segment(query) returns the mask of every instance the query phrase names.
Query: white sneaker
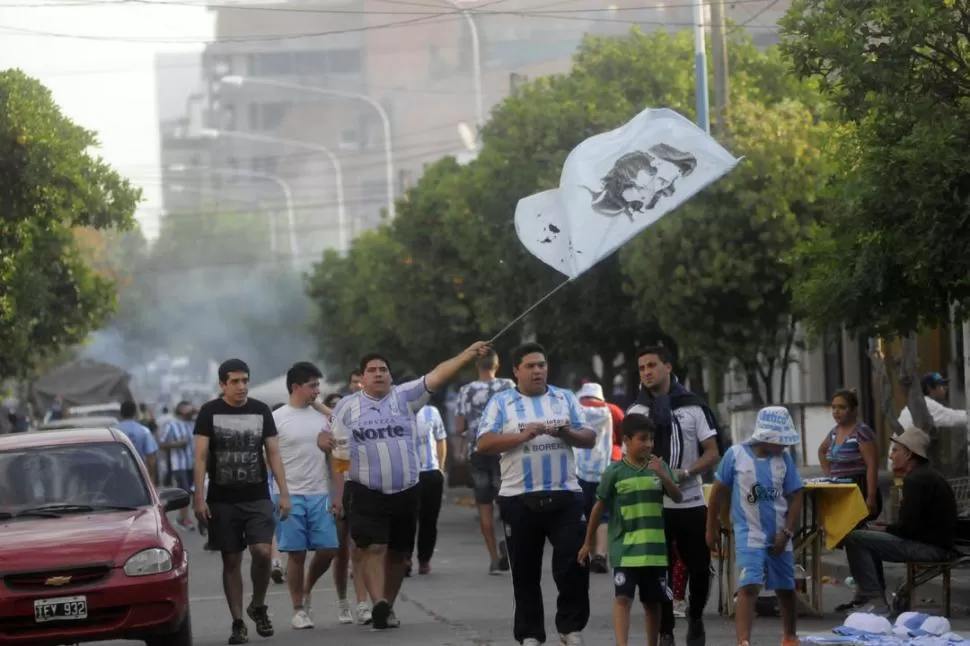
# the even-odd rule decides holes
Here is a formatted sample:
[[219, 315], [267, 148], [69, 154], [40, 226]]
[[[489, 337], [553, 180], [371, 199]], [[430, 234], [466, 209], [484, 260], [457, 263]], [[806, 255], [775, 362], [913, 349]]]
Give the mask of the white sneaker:
[[675, 600], [673, 603], [673, 613], [675, 617], [682, 618], [686, 617], [687, 604], [685, 600]]
[[305, 610], [301, 609], [296, 611], [291, 620], [291, 626], [295, 629], [310, 629], [315, 626]]
[[367, 602], [360, 602], [356, 608], [356, 619], [358, 624], [365, 625], [372, 623], [372, 610], [370, 606]]
[[400, 627], [401, 623], [392, 609], [388, 615], [387, 622], [388, 628], [396, 628]]
[[541, 646], [541, 642], [535, 638], [527, 638], [522, 641], [522, 646]]
[[560, 638], [562, 646], [583, 646], [584, 644], [582, 636], [580, 632], [575, 632], [567, 634], [560, 634]]
[[354, 617], [349, 603], [346, 599], [338, 600], [338, 622], [341, 624], [350, 624], [354, 623]]

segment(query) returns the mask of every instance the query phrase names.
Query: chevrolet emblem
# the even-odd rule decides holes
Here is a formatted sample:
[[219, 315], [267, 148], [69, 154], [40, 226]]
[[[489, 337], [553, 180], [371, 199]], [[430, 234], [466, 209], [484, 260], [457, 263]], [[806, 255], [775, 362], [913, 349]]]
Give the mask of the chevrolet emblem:
[[45, 585], [50, 586], [60, 586], [65, 585], [71, 582], [72, 578], [71, 576], [55, 576], [49, 578], [45, 580]]

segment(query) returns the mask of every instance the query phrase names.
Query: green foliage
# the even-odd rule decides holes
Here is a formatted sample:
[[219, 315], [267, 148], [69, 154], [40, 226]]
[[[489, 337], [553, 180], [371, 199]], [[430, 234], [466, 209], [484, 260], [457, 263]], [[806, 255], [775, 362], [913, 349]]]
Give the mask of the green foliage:
[[[666, 331], [678, 339], [688, 354], [705, 358], [723, 366], [736, 359], [749, 377], [749, 384], [764, 403], [775, 399], [771, 387], [776, 367], [785, 368], [794, 333], [789, 281], [791, 272], [781, 259], [805, 233], [807, 227], [824, 220], [829, 206], [820, 197], [831, 172], [831, 162], [823, 151], [831, 130], [825, 123], [816, 123], [809, 109], [794, 100], [785, 100], [768, 106], [742, 99], [733, 103], [732, 151], [746, 157], [738, 168], [627, 246], [623, 252], [624, 268], [632, 281], [635, 306], [642, 312], [652, 314]], [[634, 276], [650, 276], [651, 280], [632, 280]]]
[[867, 2], [836, 0], [796, 0], [785, 22], [786, 50], [800, 76], [814, 79], [850, 122], [834, 141], [842, 163], [838, 182], [833, 184], [832, 199], [839, 207], [831, 226], [813, 229], [793, 253], [796, 302], [817, 330], [843, 324], [853, 331], [885, 335], [906, 334], [924, 327], [949, 323], [951, 303], [970, 303], [970, 230], [967, 217], [970, 192], [970, 2], [966, 0], [878, 0]]
[[131, 228], [140, 193], [89, 150], [97, 144], [95, 134], [76, 125], [61, 113], [47, 88], [17, 70], [0, 71], [0, 277], [0, 326], [5, 330], [0, 342], [0, 376], [27, 376], [35, 364], [80, 341], [109, 317], [115, 306], [114, 282], [92, 270], [81, 253], [73, 229], [80, 226], [98, 230]]
[[[420, 182], [401, 200], [394, 223], [356, 241], [346, 259], [330, 254], [316, 268], [310, 292], [319, 312], [319, 342], [325, 357], [347, 368], [363, 353], [379, 349], [423, 370], [473, 339], [490, 336], [563, 281], [563, 277], [531, 256], [517, 239], [512, 221], [519, 198], [556, 186], [566, 155], [584, 139], [617, 127], [648, 106], [666, 106], [693, 118], [694, 90], [692, 37], [688, 32], [633, 33], [621, 38], [587, 38], [576, 54], [570, 74], [540, 78], [524, 86], [496, 107], [481, 134], [482, 147], [476, 160], [462, 167], [449, 158], [428, 167]], [[813, 125], [821, 107], [810, 86], [792, 79], [777, 52], [759, 52], [748, 38], [739, 35], [731, 41], [732, 91], [747, 102], [739, 135], [752, 156], [751, 169], [693, 209], [693, 222], [705, 221], [711, 237], [698, 237], [690, 230], [690, 242], [718, 252], [726, 233], [716, 220], [729, 209], [718, 204], [718, 195], [747, 210], [730, 213], [735, 238], [763, 229], [770, 258], [749, 259], [740, 270], [719, 260], [703, 266], [741, 274], [717, 276], [710, 291], [689, 293], [692, 313], [716, 303], [712, 290], [749, 281], [754, 271], [774, 269], [797, 223], [814, 219], [818, 177], [823, 171], [817, 136], [824, 129]], [[644, 283], [656, 280], [638, 269], [642, 253], [621, 261], [618, 254], [603, 261], [530, 314], [524, 327], [548, 347], [554, 367], [570, 358], [580, 360], [572, 369], [589, 373], [591, 357], [598, 354], [606, 364], [603, 383], [612, 383], [614, 359], [630, 359], [637, 345], [662, 339], [670, 343], [668, 324], [658, 325], [659, 314], [673, 312], [678, 305], [670, 299], [657, 310], [646, 306]], [[784, 321], [788, 310], [786, 297], [763, 296], [757, 311], [759, 332], [771, 321]], [[751, 314], [728, 297], [713, 314], [722, 323], [727, 315], [734, 330], [744, 328]], [[717, 346], [727, 357], [766, 346], [777, 337], [773, 329], [760, 345], [744, 337], [744, 345]], [[770, 163], [805, 164], [805, 169], [787, 168], [776, 175]], [[516, 328], [501, 339], [506, 347], [516, 343], [522, 332]], [[783, 310], [765, 313], [781, 299]], [[665, 259], [672, 264], [688, 260], [684, 256]], [[733, 292], [752, 291], [748, 283]], [[782, 134], [794, 140], [774, 142]]]

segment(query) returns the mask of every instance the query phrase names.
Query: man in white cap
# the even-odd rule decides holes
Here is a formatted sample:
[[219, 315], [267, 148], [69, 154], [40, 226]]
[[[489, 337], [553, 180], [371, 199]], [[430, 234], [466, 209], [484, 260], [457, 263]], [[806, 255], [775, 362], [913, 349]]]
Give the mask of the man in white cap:
[[719, 466], [709, 500], [706, 535], [708, 546], [713, 550], [717, 547], [723, 503], [730, 496], [731, 520], [735, 537], [735, 561], [740, 569], [736, 610], [736, 633], [738, 646], [749, 646], [756, 600], [762, 587], [775, 591], [781, 611], [783, 626], [783, 646], [799, 645], [795, 627], [795, 578], [792, 540], [802, 509], [802, 482], [788, 448], [801, 442], [787, 407], [771, 406], [759, 410], [753, 434], [747, 442], [728, 448]]
[[[597, 439], [592, 448], [573, 448], [577, 478], [583, 493], [586, 519], [590, 517], [591, 511], [597, 500], [596, 493], [603, 473], [613, 458], [614, 438], [614, 423], [617, 413], [619, 417], [618, 424], [622, 424], [623, 414], [617, 407], [606, 403], [601, 385], [593, 382], [586, 382], [577, 393], [586, 420], [586, 426], [595, 431]], [[607, 573], [609, 569], [607, 562], [607, 536], [609, 509], [604, 512], [595, 535], [594, 550], [589, 562], [590, 571], [594, 573]]]
[[886, 601], [883, 562], [909, 563], [946, 561], [952, 558], [956, 531], [957, 509], [954, 493], [945, 477], [931, 467], [927, 458], [930, 438], [924, 431], [911, 426], [901, 434], [892, 438], [891, 455], [893, 472], [904, 474], [898, 522], [884, 526], [870, 523], [867, 529], [852, 531], [843, 542], [851, 574], [856, 579], [856, 592], [850, 612], [861, 610], [878, 614], [888, 614], [890, 610]]

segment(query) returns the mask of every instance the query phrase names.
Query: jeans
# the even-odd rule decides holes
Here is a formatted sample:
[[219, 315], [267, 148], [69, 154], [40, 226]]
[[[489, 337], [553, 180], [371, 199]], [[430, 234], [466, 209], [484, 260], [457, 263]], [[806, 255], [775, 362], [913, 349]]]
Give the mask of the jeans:
[[850, 571], [856, 582], [858, 598], [867, 600], [875, 598], [884, 599], [886, 587], [882, 562], [901, 563], [939, 562], [947, 560], [952, 557], [952, 552], [940, 547], [920, 542], [904, 539], [882, 531], [854, 530], [843, 541]]
[[563, 508], [552, 511], [535, 511], [527, 507], [522, 496], [502, 497], [497, 498], [502, 520], [505, 526], [512, 576], [514, 599], [513, 635], [516, 641], [521, 642], [531, 637], [543, 644], [546, 640], [544, 610], [541, 585], [544, 546], [547, 540], [553, 545], [552, 575], [558, 589], [557, 608], [555, 622], [558, 632], [565, 634], [583, 631], [588, 621], [590, 612], [589, 587], [589, 570], [577, 562], [577, 555], [584, 542], [586, 528], [582, 494], [577, 493], [571, 502]]

